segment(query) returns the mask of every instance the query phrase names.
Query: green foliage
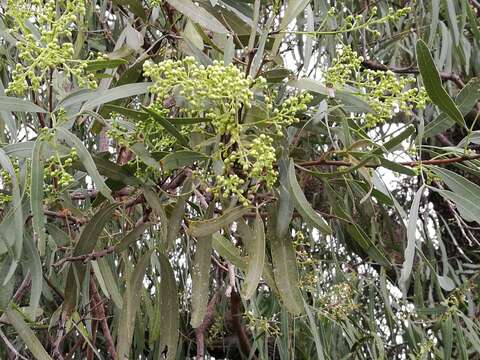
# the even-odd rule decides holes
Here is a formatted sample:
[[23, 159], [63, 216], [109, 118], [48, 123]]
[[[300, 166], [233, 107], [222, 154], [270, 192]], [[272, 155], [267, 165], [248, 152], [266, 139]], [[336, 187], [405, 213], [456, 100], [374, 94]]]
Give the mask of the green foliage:
[[395, 1], [261, 0], [238, 1], [142, 0], [8, 0], [0, 5], [0, 270], [0, 358], [53, 359], [183, 359], [187, 358], [262, 359], [477, 359], [480, 353], [479, 288], [480, 160], [478, 118], [480, 56], [478, 23], [480, 8], [476, 0], [404, 2]]

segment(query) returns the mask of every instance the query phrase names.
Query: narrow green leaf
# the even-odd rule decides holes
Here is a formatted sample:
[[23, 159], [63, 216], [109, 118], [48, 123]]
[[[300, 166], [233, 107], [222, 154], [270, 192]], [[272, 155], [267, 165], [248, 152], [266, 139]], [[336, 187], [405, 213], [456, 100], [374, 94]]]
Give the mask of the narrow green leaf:
[[202, 7], [197, 5], [190, 0], [167, 0], [168, 3], [178, 11], [186, 16], [195, 23], [211, 31], [218, 33], [225, 34], [229, 33], [229, 32], [220, 21], [215, 18], [215, 17]]
[[0, 96], [0, 111], [23, 112], [46, 113], [44, 109], [33, 103], [26, 100], [14, 97]]
[[331, 230], [329, 226], [325, 220], [313, 209], [308, 201], [298, 183], [296, 178], [294, 165], [293, 160], [290, 163], [288, 173], [288, 183], [290, 187], [293, 197], [295, 203], [295, 207], [302, 216], [310, 225], [316, 228], [322, 232], [326, 234], [331, 234]]
[[161, 325], [160, 332], [160, 349], [162, 352], [166, 350], [166, 360], [172, 360], [176, 359], [179, 333], [179, 310], [178, 293], [173, 270], [167, 258], [163, 254], [159, 254], [159, 260], [161, 268], [161, 282], [160, 286], [161, 296], [160, 311], [161, 309], [160, 320]]
[[29, 234], [25, 234], [25, 240], [24, 238], [26, 252], [28, 261], [27, 265], [30, 270], [31, 276], [31, 288], [30, 295], [28, 312], [28, 316], [32, 321], [36, 321], [36, 317], [37, 309], [39, 304], [42, 291], [43, 282], [42, 273], [42, 265], [39, 253], [32, 239]]
[[190, 222], [189, 227], [190, 232], [193, 236], [198, 237], [202, 237], [210, 235], [233, 223], [247, 213], [250, 209], [240, 206], [226, 210], [221, 216], [215, 218], [202, 221], [194, 221]]
[[436, 105], [453, 120], [463, 127], [466, 127], [465, 122], [460, 111], [448, 94], [442, 86], [440, 75], [436, 67], [427, 45], [422, 40], [418, 40], [416, 46], [418, 66], [427, 92], [432, 102]]
[[32, 224], [35, 236], [36, 236], [37, 244], [40, 256], [43, 256], [45, 252], [46, 237], [45, 222], [45, 218], [43, 206], [44, 171], [44, 165], [43, 148], [47, 144], [38, 137], [34, 145], [32, 153], [31, 178], [31, 195], [30, 199], [32, 214]]
[[52, 360], [33, 331], [29, 327], [17, 310], [10, 306], [6, 309], [5, 314], [9, 322], [11, 323], [30, 351], [37, 360]]
[[[480, 97], [480, 78], [476, 77], [471, 79], [460, 91], [456, 97], [455, 102], [463, 116], [466, 116], [474, 107]], [[425, 128], [423, 137], [428, 138], [434, 136], [447, 130], [453, 126], [455, 122], [445, 113], [441, 113], [436, 118], [428, 123]]]
[[455, 289], [456, 287], [454, 282], [451, 278], [447, 276], [437, 275], [437, 279], [440, 286], [440, 287], [446, 291], [451, 291]]
[[135, 321], [137, 310], [140, 304], [140, 296], [146, 269], [150, 261], [153, 250], [149, 250], [139, 259], [133, 271], [128, 280], [123, 298], [123, 306], [120, 315], [118, 329], [119, 329], [117, 343], [117, 353], [118, 359], [123, 360], [131, 359], [130, 353]]
[[196, 249], [191, 271], [192, 277], [192, 314], [190, 322], [193, 328], [197, 328], [202, 324], [208, 303], [209, 296], [209, 280], [210, 276], [209, 274], [212, 250], [212, 235], [204, 237], [199, 237], [197, 240]]
[[443, 360], [450, 360], [452, 355], [453, 345], [453, 324], [452, 315], [448, 315], [442, 322], [441, 327], [442, 338], [443, 350]]
[[212, 247], [219, 255], [225, 259], [230, 263], [243, 271], [247, 268], [247, 263], [246, 259], [242, 257], [239, 249], [229, 240], [219, 233], [214, 233], [212, 239]]
[[[135, 83], [118, 86], [114, 88], [103, 90], [99, 90], [89, 94], [86, 102], [82, 107], [80, 111], [92, 110], [99, 106], [116, 100], [139, 95], [143, 94], [147, 92], [152, 83], [146, 82], [140, 83]], [[80, 103], [86, 100], [82, 97], [83, 98], [78, 97], [79, 102], [72, 102], [76, 99], [70, 99], [69, 105], [76, 103]]]
[[[79, 235], [72, 256], [78, 256], [91, 253], [95, 248], [97, 241], [103, 230], [107, 222], [111, 219], [117, 204], [112, 204], [104, 208], [99, 209], [92, 218], [82, 229]], [[80, 262], [76, 262], [70, 265], [67, 277], [67, 282], [65, 292], [65, 296], [64, 309], [70, 314], [76, 306], [77, 298], [77, 278], [78, 280], [78, 284], [82, 284], [84, 279], [86, 266]]]
[[249, 300], [254, 294], [260, 281], [263, 272], [265, 260], [265, 231], [263, 222], [261, 217], [257, 210], [254, 226], [253, 235], [251, 239], [243, 239], [244, 242], [248, 244], [248, 265], [245, 280], [244, 297]]
[[275, 233], [277, 215], [275, 210], [272, 205], [268, 213], [269, 228], [267, 234], [270, 244], [270, 248], [274, 270], [273, 270], [275, 282], [282, 301], [289, 312], [296, 315], [304, 312], [304, 301], [298, 283], [298, 274], [295, 251], [290, 236], [285, 236], [281, 238], [277, 237]]
[[4, 222], [9, 216], [13, 217], [13, 225], [15, 230], [12, 237], [14, 259], [8, 273], [4, 279], [2, 286], [8, 283], [10, 279], [13, 275], [22, 254], [24, 231], [24, 224], [22, 202], [22, 197], [14, 168], [9, 158], [4, 151], [0, 147], [0, 166], [10, 175], [12, 186], [12, 208], [9, 214], [3, 218]]
[[182, 151], [177, 151], [173, 153], [167, 155], [159, 161], [164, 171], [171, 171], [177, 169], [181, 167], [190, 165], [197, 161], [199, 161], [207, 159], [207, 156], [201, 153], [193, 151], [186, 150]]
[[478, 77], [473, 78], [461, 89], [456, 98], [455, 101], [459, 109], [464, 116], [474, 109], [473, 108], [477, 102], [480, 98], [480, 78]]
[[[444, 183], [457, 195], [449, 195], [457, 200], [451, 200], [456, 203], [462, 216], [468, 221], [480, 221], [478, 209], [480, 209], [480, 186], [474, 183], [462, 176], [452, 171], [438, 167], [430, 167], [431, 171], [441, 178]], [[446, 192], [442, 192], [442, 194], [446, 194]]]
[[95, 60], [89, 61], [87, 62], [87, 66], [84, 71], [91, 72], [106, 69], [115, 68], [121, 65], [127, 64], [129, 62], [123, 59], [101, 59], [99, 60]]
[[151, 224], [149, 223], [145, 223], [141, 222], [143, 223], [138, 224], [115, 245], [115, 252], [119, 253], [126, 250], [133, 244], [143, 235], [145, 231]]
[[165, 128], [166, 131], [176, 138], [181, 145], [188, 148], [189, 147], [188, 142], [188, 140], [179, 132], [175, 126], [162, 116], [155, 111], [155, 110], [145, 107], [143, 107], [144, 110], [158, 122], [161, 126]]
[[424, 187], [422, 186], [417, 192], [413, 201], [410, 211], [407, 229], [407, 246], [404, 253], [404, 261], [402, 267], [399, 283], [405, 295], [407, 293], [406, 284], [410, 276], [412, 269], [414, 260], [416, 244], [416, 232], [417, 226], [418, 214], [420, 203], [423, 193]]
[[167, 245], [169, 248], [172, 247], [179, 234], [182, 222], [185, 215], [185, 211], [186, 201], [190, 195], [189, 194], [192, 189], [192, 179], [188, 177], [182, 188], [182, 195], [177, 198], [177, 202], [174, 207], [170, 215], [167, 227]]
[[118, 277], [117, 273], [114, 278], [111, 268], [105, 256], [96, 260], [101, 274], [105, 282], [105, 286], [107, 290], [110, 297], [115, 305], [119, 309], [123, 309], [123, 301], [122, 296], [119, 289], [117, 281], [118, 281]]
[[143, 143], [138, 142], [133, 144], [130, 148], [135, 155], [147, 165], [155, 169], [160, 169], [160, 165], [158, 161], [153, 158]]
[[79, 158], [85, 168], [87, 172], [91, 177], [100, 192], [108, 199], [112, 201], [111, 191], [105, 183], [100, 174], [91, 155], [84, 145], [82, 141], [69, 131], [63, 128], [57, 128], [56, 132], [58, 137], [72, 147], [76, 149]]

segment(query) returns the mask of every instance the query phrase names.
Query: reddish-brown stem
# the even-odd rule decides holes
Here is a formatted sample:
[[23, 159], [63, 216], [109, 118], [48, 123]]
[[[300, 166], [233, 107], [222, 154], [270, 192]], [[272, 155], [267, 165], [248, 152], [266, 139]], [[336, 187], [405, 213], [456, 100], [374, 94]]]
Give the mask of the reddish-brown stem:
[[[232, 326], [238, 338], [239, 342], [239, 346], [241, 351], [245, 356], [249, 356], [251, 349], [251, 347], [243, 326], [241, 322], [240, 301], [241, 303], [240, 295], [235, 291], [233, 291], [230, 298], [230, 307], [232, 322]], [[254, 354], [250, 359], [257, 359]]]
[[105, 313], [105, 309], [101, 299], [96, 288], [95, 281], [94, 283], [93, 272], [90, 278], [90, 289], [92, 298], [95, 302], [95, 304], [101, 304], [101, 305], [96, 308], [95, 312], [92, 316], [99, 319], [100, 324], [105, 341], [107, 347], [107, 351], [111, 359], [114, 360], [117, 358], [114, 342], [112, 337], [110, 331]]
[[214, 310], [215, 306], [218, 301], [220, 294], [218, 290], [213, 296], [208, 305], [201, 325], [195, 329], [196, 345], [196, 353], [197, 351], [196, 360], [203, 360], [205, 355], [205, 349], [204, 340], [205, 332], [211, 324], [213, 318]]

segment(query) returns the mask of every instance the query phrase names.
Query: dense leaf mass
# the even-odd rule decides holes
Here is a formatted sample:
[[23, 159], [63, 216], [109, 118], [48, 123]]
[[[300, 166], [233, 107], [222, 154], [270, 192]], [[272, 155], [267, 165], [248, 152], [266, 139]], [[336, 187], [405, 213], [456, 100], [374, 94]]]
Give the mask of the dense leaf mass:
[[480, 237], [480, 130], [478, 126], [480, 91], [480, 4], [475, 0], [443, 1], [283, 0], [7, 0], [0, 3], [0, 343], [0, 359], [351, 359], [480, 359], [479, 241]]

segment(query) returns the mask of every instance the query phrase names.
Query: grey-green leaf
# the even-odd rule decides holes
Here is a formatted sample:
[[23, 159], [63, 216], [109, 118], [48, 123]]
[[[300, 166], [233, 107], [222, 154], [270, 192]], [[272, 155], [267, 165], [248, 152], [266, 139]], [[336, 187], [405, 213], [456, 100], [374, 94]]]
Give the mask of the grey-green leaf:
[[6, 309], [5, 314], [10, 323], [11, 323], [30, 351], [37, 360], [52, 360], [43, 346], [35, 334], [30, 328], [19, 313], [11, 305]]
[[178, 295], [174, 272], [167, 258], [163, 254], [159, 254], [159, 260], [161, 268], [161, 280], [160, 289], [161, 293], [160, 308], [161, 313], [160, 316], [161, 321], [160, 334], [161, 341], [160, 346], [161, 351], [166, 350], [166, 360], [172, 360], [176, 359], [179, 331], [179, 308]]
[[416, 46], [418, 67], [422, 77], [425, 88], [432, 102], [436, 105], [453, 120], [463, 127], [465, 127], [465, 122], [460, 111], [443, 87], [440, 76], [429, 50], [427, 46], [423, 40], [418, 40]]
[[197, 240], [196, 250], [192, 266], [192, 316], [190, 322], [193, 328], [197, 328], [202, 324], [205, 314], [206, 308], [208, 304], [209, 286], [209, 273], [212, 250], [212, 235], [204, 237], [199, 237]]
[[210, 235], [233, 223], [247, 213], [249, 209], [241, 206], [240, 206], [226, 210], [221, 216], [212, 219], [201, 221], [192, 221], [189, 226], [190, 233], [196, 237], [202, 237]]
[[190, 165], [197, 161], [203, 160], [207, 158], [207, 156], [201, 153], [193, 151], [185, 150], [183, 151], [177, 151], [173, 153], [167, 155], [160, 160], [160, 163], [164, 171], [171, 171], [177, 169], [181, 167]]
[[211, 31], [218, 33], [227, 34], [229, 32], [222, 23], [206, 10], [202, 7], [198, 6], [193, 2], [189, 0], [166, 0], [170, 5], [193, 21], [203, 27]]
[[329, 226], [325, 220], [314, 210], [306, 198], [296, 179], [295, 170], [293, 161], [291, 161], [289, 166], [288, 175], [288, 183], [292, 192], [292, 195], [295, 203], [295, 207], [305, 220], [313, 226], [322, 232], [326, 234], [331, 234], [331, 230]]
[[33, 103], [29, 101], [22, 99], [14, 97], [0, 96], [0, 111], [23, 112], [46, 113], [44, 109]]
[[85, 168], [87, 172], [91, 177], [100, 192], [107, 198], [112, 201], [111, 191], [106, 184], [99, 172], [92, 157], [89, 152], [84, 145], [82, 141], [69, 131], [63, 128], [57, 128], [56, 132], [58, 137], [66, 142], [67, 144], [76, 149], [79, 158]]
[[414, 260], [416, 244], [416, 234], [418, 215], [419, 207], [421, 198], [422, 198], [424, 187], [422, 186], [417, 192], [414, 199], [411, 207], [410, 212], [407, 229], [407, 246], [404, 253], [404, 261], [402, 267], [399, 283], [405, 295], [406, 292], [406, 284], [410, 276], [412, 269]]
[[263, 272], [265, 260], [265, 232], [263, 220], [257, 211], [253, 228], [252, 239], [243, 239], [244, 242], [249, 244], [248, 247], [248, 264], [245, 281], [244, 296], [246, 299], [250, 299], [254, 295]]
[[43, 256], [45, 249], [46, 238], [45, 223], [45, 218], [43, 206], [44, 169], [44, 165], [43, 150], [46, 144], [46, 143], [39, 138], [38, 137], [34, 144], [32, 154], [31, 177], [31, 195], [30, 199], [32, 214], [32, 226], [37, 239], [39, 254]]
[[134, 328], [135, 319], [137, 310], [140, 303], [140, 297], [146, 268], [150, 260], [151, 255], [153, 251], [149, 250], [140, 258], [133, 271], [127, 283], [123, 299], [123, 305], [119, 320], [119, 330], [117, 344], [117, 353], [118, 359], [123, 360], [130, 359], [130, 351]]

